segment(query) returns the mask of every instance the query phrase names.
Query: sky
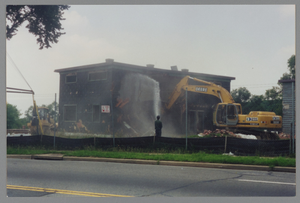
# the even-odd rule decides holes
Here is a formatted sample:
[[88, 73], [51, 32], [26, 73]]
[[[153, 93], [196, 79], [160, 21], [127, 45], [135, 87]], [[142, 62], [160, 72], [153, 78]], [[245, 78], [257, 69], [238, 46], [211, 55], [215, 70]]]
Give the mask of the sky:
[[[37, 105], [50, 104], [55, 100], [55, 92], [59, 97], [59, 74], [53, 71], [58, 69], [91, 64], [102, 63], [109, 58], [117, 62], [145, 66], [152, 63], [156, 68], [167, 69], [175, 65], [180, 69], [188, 69], [193, 72], [235, 77], [231, 84], [231, 90], [241, 87], [245, 87], [254, 95], [261, 95], [276, 85], [283, 73], [288, 72], [287, 60], [295, 53], [295, 5], [71, 5], [70, 9], [65, 12], [63, 16], [66, 20], [62, 21], [62, 25], [66, 34], [61, 36], [57, 44], [51, 44], [52, 48], [40, 50], [34, 35], [30, 34], [25, 27], [28, 23], [24, 23], [12, 39], [6, 41], [6, 83], [8, 87], [27, 89], [31, 87], [34, 92]], [[7, 102], [17, 107], [24, 116], [25, 111], [33, 104], [31, 95], [7, 93]], [[23, 76], [18, 72], [17, 67]]]

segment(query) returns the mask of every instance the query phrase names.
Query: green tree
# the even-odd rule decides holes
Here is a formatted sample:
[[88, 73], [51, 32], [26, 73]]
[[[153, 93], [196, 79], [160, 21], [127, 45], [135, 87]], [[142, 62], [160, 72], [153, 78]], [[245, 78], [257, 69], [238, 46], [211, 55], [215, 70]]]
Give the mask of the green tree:
[[64, 10], [67, 10], [71, 7], [67, 5], [8, 5], [6, 8], [6, 19], [7, 23], [6, 30], [6, 37], [9, 41], [16, 33], [18, 28], [27, 20], [28, 24], [26, 27], [29, 31], [31, 33], [37, 36], [37, 42], [40, 47], [39, 49], [47, 48], [51, 47], [49, 43], [57, 43], [60, 36], [65, 33], [61, 32], [63, 29], [60, 22], [62, 20], [66, 20], [62, 16]]
[[288, 66], [290, 73], [292, 77], [292, 79], [295, 79], [295, 55], [292, 55], [288, 60]]
[[56, 112], [55, 109], [55, 102], [54, 100], [51, 104], [47, 105], [47, 107], [49, 110], [49, 115], [54, 119], [55, 114], [56, 116], [57, 117], [59, 110], [59, 105], [60, 104], [56, 103]]
[[19, 118], [20, 114], [21, 115], [19, 110], [18, 110], [16, 106], [9, 104], [6, 105], [7, 109], [7, 129], [17, 129], [22, 127], [22, 123]]
[[264, 96], [262, 95], [252, 95], [248, 102], [247, 102], [242, 105], [243, 111], [244, 114], [248, 114], [251, 111], [264, 111], [264, 107], [262, 103], [263, 103], [264, 99]]
[[273, 86], [272, 89], [266, 90], [265, 95], [265, 99], [267, 100], [271, 100], [282, 99], [282, 91], [280, 87], [277, 87]]
[[282, 99], [277, 99], [273, 100], [264, 100], [262, 103], [262, 104], [264, 111], [274, 112], [277, 115], [281, 115], [282, 117]]
[[246, 102], [250, 99], [251, 95], [250, 91], [245, 87], [240, 87], [240, 88], [232, 90], [231, 93], [231, 95], [236, 103], [242, 103]]
[[30, 106], [25, 112], [25, 118], [28, 123], [31, 121], [32, 117], [33, 106]]
[[[51, 117], [54, 118], [55, 115], [58, 115], [59, 110], [58, 106], [59, 108], [59, 104], [57, 102], [56, 105], [56, 113], [55, 110], [55, 102], [54, 100], [51, 104], [47, 105], [44, 104], [40, 106], [45, 107], [47, 107], [49, 111], [48, 112]], [[33, 106], [30, 106], [25, 112], [25, 117], [29, 123], [31, 121], [32, 117]]]
[[[288, 64], [289, 73], [283, 73], [282, 78], [281, 76], [280, 80], [286, 80], [295, 79], [295, 64], [296, 66], [295, 62], [296, 63], [295, 59], [295, 55], [292, 55], [288, 60], [287, 62]], [[279, 82], [278, 81], [278, 85], [282, 86], [283, 85]]]
[[[236, 103], [241, 103], [244, 115], [250, 113], [250, 111], [266, 111], [273, 112], [277, 115], [281, 115], [282, 117], [282, 84], [278, 82], [279, 87], [274, 86], [270, 89], [266, 90], [265, 94], [263, 95], [252, 95], [251, 97], [251, 93], [244, 87], [239, 88], [231, 91], [231, 94]], [[293, 55], [287, 60], [288, 65], [289, 73], [283, 73], [283, 75], [280, 79], [280, 80], [284, 80], [295, 79], [295, 55]]]
[[[289, 73], [283, 73], [282, 78], [281, 76], [280, 80], [290, 80], [292, 77], [293, 76]], [[281, 84], [279, 81], [278, 84], [279, 85], [281, 86]]]

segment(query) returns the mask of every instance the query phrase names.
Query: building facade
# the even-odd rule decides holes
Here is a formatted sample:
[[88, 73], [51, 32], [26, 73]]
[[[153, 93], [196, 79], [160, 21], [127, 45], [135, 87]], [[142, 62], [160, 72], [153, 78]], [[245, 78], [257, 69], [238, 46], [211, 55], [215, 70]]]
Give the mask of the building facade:
[[[169, 111], [164, 108], [170, 95], [180, 80], [187, 75], [200, 79], [218, 84], [230, 91], [230, 82], [236, 78], [231, 77], [197, 73], [190, 72], [185, 69], [179, 71], [176, 66], [172, 66], [170, 70], [156, 68], [152, 65], [140, 66], [116, 62], [112, 59], [108, 59], [103, 63], [81, 66], [59, 69], [55, 70], [60, 76], [59, 105], [59, 128], [66, 131], [87, 131], [91, 133], [104, 134], [114, 134], [118, 136], [145, 136], [153, 134], [155, 117], [159, 114], [164, 125], [163, 130], [163, 136], [167, 134], [180, 134], [185, 128], [185, 107], [185, 97], [180, 97]], [[211, 114], [211, 106], [221, 101], [217, 98], [209, 95], [188, 92], [188, 120], [190, 133], [203, 130], [211, 125], [208, 121]]]
[[281, 82], [283, 87], [282, 92], [282, 104], [283, 108], [282, 113], [283, 113], [282, 124], [282, 131], [285, 133], [290, 135], [295, 134], [296, 112], [295, 114], [295, 110], [296, 103], [295, 96], [295, 80], [293, 79], [291, 80], [279, 80], [280, 84]]

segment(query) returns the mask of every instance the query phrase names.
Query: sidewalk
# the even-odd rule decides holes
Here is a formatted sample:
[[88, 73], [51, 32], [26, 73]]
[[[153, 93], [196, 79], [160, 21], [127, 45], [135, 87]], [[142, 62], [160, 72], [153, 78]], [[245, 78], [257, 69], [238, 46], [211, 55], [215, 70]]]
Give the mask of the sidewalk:
[[293, 167], [283, 167], [277, 166], [271, 169], [269, 166], [250, 165], [234, 164], [207, 163], [201, 162], [190, 162], [168, 161], [145, 160], [135, 159], [128, 159], [106, 158], [83, 157], [64, 156], [60, 154], [38, 154], [36, 155], [7, 155], [7, 158], [30, 159], [54, 160], [75, 161], [83, 161], [106, 162], [125, 163], [140, 164], [159, 165], [178, 166], [195, 167], [214, 168], [225, 169], [248, 170], [268, 171], [283, 172], [288, 172], [295, 173], [297, 168]]

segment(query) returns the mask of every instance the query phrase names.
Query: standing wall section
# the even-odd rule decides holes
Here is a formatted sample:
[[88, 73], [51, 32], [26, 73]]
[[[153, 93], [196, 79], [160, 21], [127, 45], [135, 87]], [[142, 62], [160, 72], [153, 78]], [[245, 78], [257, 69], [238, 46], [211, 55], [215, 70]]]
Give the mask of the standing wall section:
[[[295, 80], [287, 80], [285, 81], [281, 81], [283, 86], [283, 91], [282, 95], [283, 99], [282, 98], [283, 112], [283, 117], [282, 121], [283, 123], [283, 127], [282, 131], [287, 134], [291, 135], [291, 124], [293, 121], [293, 114], [295, 119], [296, 115], [295, 117], [295, 105], [296, 107], [295, 98]], [[293, 128], [293, 132], [295, 132], [295, 125]], [[294, 109], [293, 106], [293, 102], [294, 104]]]
[[[74, 127], [80, 119], [82, 123], [87, 129], [87, 130], [93, 133], [106, 133], [110, 131], [111, 119], [111, 114], [101, 113], [101, 105], [111, 105], [111, 69], [107, 68], [102, 68], [100, 71], [106, 72], [106, 78], [99, 80], [91, 78], [91, 73], [94, 77], [99, 69], [80, 70], [60, 73], [60, 86], [59, 109], [59, 128], [70, 132], [74, 131]], [[66, 82], [66, 77], [73, 74], [76, 75], [76, 82], [72, 82], [70, 83]], [[73, 113], [67, 110], [71, 111], [75, 111], [71, 117], [70, 118], [66, 117], [67, 113]]]

